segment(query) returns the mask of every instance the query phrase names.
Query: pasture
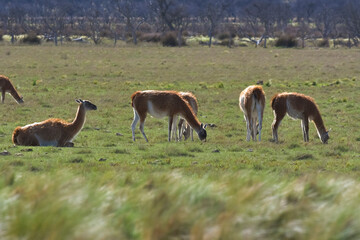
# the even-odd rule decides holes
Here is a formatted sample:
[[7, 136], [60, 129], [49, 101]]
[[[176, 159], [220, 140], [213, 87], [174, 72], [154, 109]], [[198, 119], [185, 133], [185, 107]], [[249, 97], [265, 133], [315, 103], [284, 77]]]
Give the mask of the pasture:
[[[13, 46], [1, 45], [0, 50], [1, 74], [8, 76], [24, 98], [25, 104], [19, 106], [9, 94], [0, 108], [0, 238], [5, 239], [272, 239], [358, 239], [360, 235], [360, 132], [359, 127], [360, 51], [356, 49], [304, 49], [197, 47], [169, 48], [154, 46], [128, 47], [60, 46]], [[195, 141], [167, 142], [168, 120], [147, 117], [144, 129], [149, 140], [147, 144], [137, 127], [136, 142], [132, 141], [130, 125], [133, 119], [130, 96], [134, 91], [148, 89], [190, 91], [195, 94], [199, 103], [198, 117], [201, 122], [215, 124], [207, 129], [207, 142], [202, 142], [194, 135]], [[87, 119], [83, 129], [74, 141], [75, 148], [38, 147], [13, 147], [11, 135], [16, 126], [20, 126], [54, 117], [72, 121], [76, 114], [77, 98], [86, 99], [97, 105], [98, 109], [87, 113]], [[270, 141], [273, 116], [270, 106], [271, 95], [285, 91], [299, 92], [313, 97], [318, 105], [326, 127], [331, 128], [329, 144], [322, 144], [312, 122], [309, 129], [310, 141], [304, 144], [299, 120], [295, 121], [286, 116], [279, 127], [279, 144]], [[246, 142], [246, 125], [239, 107], [239, 95], [243, 88], [263, 80], [266, 102], [261, 142]]]

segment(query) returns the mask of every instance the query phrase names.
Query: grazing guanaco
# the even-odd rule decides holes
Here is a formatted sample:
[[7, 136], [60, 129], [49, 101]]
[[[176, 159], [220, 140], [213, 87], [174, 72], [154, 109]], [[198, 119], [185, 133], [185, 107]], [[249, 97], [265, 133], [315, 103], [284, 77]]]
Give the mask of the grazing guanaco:
[[144, 131], [144, 123], [148, 112], [152, 116], [158, 118], [162, 118], [168, 116], [169, 120], [168, 133], [168, 141], [171, 141], [172, 126], [175, 125], [176, 127], [176, 122], [177, 116], [182, 116], [197, 133], [200, 140], [206, 140], [207, 134], [203, 124], [199, 122], [199, 121], [190, 106], [188, 102], [181, 96], [179, 92], [173, 91], [166, 91], [149, 90], [145, 91], [137, 91], [133, 93], [131, 97], [132, 101], [132, 105], [134, 113], [134, 119], [131, 126], [132, 132], [133, 141], [135, 141], [135, 128], [138, 121], [140, 120], [140, 130], [147, 143], [148, 140]]
[[305, 142], [309, 142], [309, 121], [313, 121], [316, 127], [318, 135], [320, 139], [324, 144], [328, 142], [329, 138], [329, 133], [326, 129], [318, 108], [313, 98], [299, 93], [289, 93], [286, 92], [274, 95], [271, 100], [271, 106], [273, 110], [274, 114], [274, 120], [272, 125], [273, 137], [274, 141], [278, 143], [278, 135], [277, 131], [280, 123], [287, 113], [291, 118], [296, 119], [301, 119], [301, 125], [303, 133], [303, 138]]
[[86, 112], [89, 110], [95, 110], [98, 108], [93, 104], [89, 101], [79, 99], [75, 101], [79, 104], [75, 119], [70, 123], [64, 120], [51, 118], [41, 122], [37, 122], [21, 127], [17, 127], [14, 131], [12, 137], [13, 145], [36, 146], [48, 146], [67, 147], [71, 147], [74, 145], [72, 142], [76, 135], [80, 132], [84, 125]]
[[5, 98], [5, 94], [6, 92], [10, 93], [13, 98], [20, 104], [20, 103], [24, 103], [23, 98], [23, 97], [19, 95], [19, 94], [13, 85], [9, 78], [3, 75], [0, 75], [0, 90], [2, 95], [1, 96], [1, 102], [4, 103]]
[[[182, 136], [184, 136], [185, 140], [187, 140], [191, 134], [191, 140], [194, 141], [193, 134], [193, 130], [184, 118], [180, 117], [180, 119], [178, 125], [179, 136], [179, 140], [182, 140]], [[195, 115], [197, 116], [198, 108], [198, 103], [196, 97], [190, 92], [180, 92], [180, 95], [188, 102], [192, 109]]]
[[256, 141], [256, 136], [258, 132], [259, 136], [259, 141], [261, 141], [261, 134], [264, 108], [265, 104], [265, 93], [260, 85], [252, 85], [243, 90], [240, 94], [239, 101], [239, 105], [241, 110], [243, 111], [245, 120], [246, 120], [247, 134], [246, 140], [250, 142], [250, 135], [253, 141]]

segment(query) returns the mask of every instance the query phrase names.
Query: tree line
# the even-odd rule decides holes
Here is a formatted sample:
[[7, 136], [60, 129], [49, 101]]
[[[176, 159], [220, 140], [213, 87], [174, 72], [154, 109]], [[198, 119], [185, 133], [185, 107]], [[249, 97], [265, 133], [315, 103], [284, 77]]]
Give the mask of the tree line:
[[349, 46], [358, 46], [360, 34], [360, 1], [356, 0], [104, 0], [79, 0], [75, 1], [69, 0], [18, 0], [8, 1], [0, 0], [0, 35], [10, 35], [12, 44], [16, 41], [16, 37], [22, 34], [33, 34], [45, 36], [48, 40], [53, 41], [55, 45], [72, 36], [87, 36], [96, 44], [100, 43], [104, 37], [112, 38], [115, 45], [118, 39], [130, 40], [136, 45], [140, 36], [151, 36], [147, 40], [172, 31], [176, 36], [177, 42], [180, 46], [184, 35], [207, 35], [209, 40], [206, 44], [211, 45], [214, 37], [225, 32], [230, 39], [234, 37], [246, 38], [258, 45], [263, 40], [266, 47], [266, 38], [278, 38], [282, 36], [290, 36], [301, 40], [303, 45], [307, 39], [321, 38], [326, 40], [331, 39], [347, 39]]

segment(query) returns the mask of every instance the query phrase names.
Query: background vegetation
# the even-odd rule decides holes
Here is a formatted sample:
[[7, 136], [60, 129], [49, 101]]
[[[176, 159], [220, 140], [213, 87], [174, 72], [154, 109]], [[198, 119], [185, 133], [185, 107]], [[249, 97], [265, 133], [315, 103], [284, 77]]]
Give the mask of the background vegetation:
[[[9, 76], [25, 100], [25, 105], [19, 105], [8, 95], [1, 106], [0, 131], [0, 238], [5, 239], [251, 239], [358, 239], [360, 234], [359, 205], [360, 150], [359, 111], [359, 51], [355, 49], [316, 49], [246, 48], [200, 47], [168, 48], [144, 44], [142, 48], [132, 47], [90, 47], [86, 45], [42, 46], [10, 46], [5, 44], [0, 47], [2, 74]], [[137, 129], [135, 144], [131, 139], [131, 124], [133, 115], [129, 97], [134, 91], [147, 89], [191, 91], [199, 98], [199, 121], [217, 125], [208, 129], [208, 141], [167, 142], [167, 119], [147, 118], [145, 130], [149, 139], [147, 144]], [[76, 113], [76, 98], [88, 99], [98, 106], [98, 111], [89, 112], [85, 126], [74, 142], [75, 148], [31, 147], [13, 147], [10, 135], [16, 126], [23, 125], [53, 117], [58, 117], [71, 121]], [[271, 142], [271, 125], [273, 118], [269, 103], [272, 94], [284, 91], [296, 91], [312, 96], [318, 104], [327, 128], [332, 128], [328, 145], [321, 144], [313, 124], [310, 125], [310, 143], [303, 143], [300, 121], [294, 121], [286, 117], [279, 128], [279, 145]], [[246, 87], [261, 80], [268, 100], [265, 110], [262, 142], [246, 142], [246, 126], [238, 105], [239, 94]]]
[[[184, 46], [183, 38], [191, 37], [208, 36], [206, 42], [200, 42], [207, 45], [218, 44], [229, 46], [238, 45], [233, 38], [247, 39], [250, 43], [267, 45], [267, 38], [280, 39], [276, 46], [291, 47], [298, 46], [305, 47], [307, 39], [313, 41], [322, 40], [317, 46], [327, 47], [332, 46], [358, 46], [360, 37], [360, 2], [356, 0], [211, 0], [98, 0], [87, 1], [83, 0], [76, 1], [35, 0], [0, 0], [1, 7], [0, 14], [0, 41], [3, 35], [8, 35], [12, 44], [18, 43], [19, 36], [28, 35], [38, 44], [37, 36], [41, 36], [42, 40], [52, 42], [56, 45], [62, 44], [66, 41], [91, 42], [98, 45], [103, 43], [104, 39], [111, 39], [114, 45], [120, 40], [137, 45], [138, 41], [153, 42], [162, 41], [167, 46]], [[213, 41], [214, 36], [221, 41]], [[328, 43], [331, 39], [333, 44]]]

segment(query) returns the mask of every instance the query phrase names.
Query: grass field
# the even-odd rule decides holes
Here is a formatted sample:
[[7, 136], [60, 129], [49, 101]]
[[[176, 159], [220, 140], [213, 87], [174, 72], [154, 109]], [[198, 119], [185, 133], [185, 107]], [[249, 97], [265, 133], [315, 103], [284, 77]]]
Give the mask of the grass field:
[[[0, 239], [360, 239], [360, 132], [359, 127], [360, 49], [282, 49], [202, 47], [166, 48], [154, 46], [133, 47], [53, 46], [12, 46], [2, 45], [0, 49], [1, 74], [8, 76], [24, 97], [25, 104], [19, 106], [8, 94], [0, 110], [0, 188]], [[199, 121], [217, 125], [207, 130], [207, 141], [167, 142], [167, 119], [146, 118], [145, 129], [150, 143], [145, 142], [140, 132], [136, 130], [136, 143], [132, 142], [130, 126], [133, 118], [130, 96], [134, 91], [147, 89], [190, 91], [196, 95], [199, 102]], [[13, 147], [10, 135], [15, 127], [55, 117], [70, 121], [74, 118], [77, 107], [76, 98], [91, 100], [99, 109], [88, 113], [84, 128], [74, 141], [75, 148], [33, 147]], [[329, 144], [323, 145], [317, 135], [314, 125], [310, 123], [310, 143], [303, 143], [300, 122], [286, 117], [279, 128], [279, 145], [271, 142], [271, 125], [273, 117], [269, 102], [273, 94], [284, 91], [296, 91], [312, 96], [317, 102], [326, 127], [331, 129]], [[246, 142], [246, 125], [238, 105], [239, 94], [246, 86], [254, 84], [259, 80], [263, 81], [267, 99], [261, 142]]]

